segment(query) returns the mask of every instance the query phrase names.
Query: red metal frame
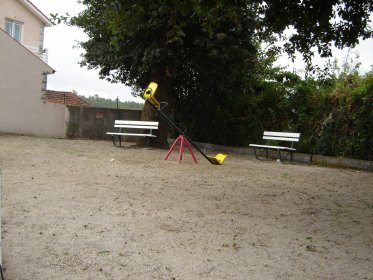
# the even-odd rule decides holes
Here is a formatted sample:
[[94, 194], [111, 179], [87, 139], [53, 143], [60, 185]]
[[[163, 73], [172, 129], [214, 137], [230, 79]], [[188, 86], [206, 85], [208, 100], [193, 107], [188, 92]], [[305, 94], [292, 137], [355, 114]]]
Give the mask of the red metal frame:
[[180, 146], [179, 153], [179, 164], [182, 160], [182, 154], [184, 145], [187, 147], [195, 163], [198, 163], [196, 158], [193, 152], [187, 139], [187, 138], [182, 135], [179, 135], [175, 140], [167, 154], [164, 160], [168, 160], [167, 159], [175, 147], [178, 142]]

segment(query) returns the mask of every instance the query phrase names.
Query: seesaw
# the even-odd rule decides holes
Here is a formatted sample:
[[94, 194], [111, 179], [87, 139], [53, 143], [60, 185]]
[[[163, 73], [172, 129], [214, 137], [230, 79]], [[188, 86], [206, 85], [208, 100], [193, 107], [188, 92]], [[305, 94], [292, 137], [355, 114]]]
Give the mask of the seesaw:
[[160, 108], [160, 104], [155, 97], [156, 90], [158, 86], [156, 82], [151, 82], [144, 92], [143, 96], [156, 111], [161, 114], [164, 119], [166, 119], [169, 124], [173, 127], [188, 140], [188, 142], [194, 146], [198, 152], [202, 154], [211, 164], [217, 165], [221, 165], [227, 156], [228, 155], [222, 154], [218, 154], [214, 157], [206, 155], [194, 142], [190, 140], [188, 136], [170, 119], [162, 112]]

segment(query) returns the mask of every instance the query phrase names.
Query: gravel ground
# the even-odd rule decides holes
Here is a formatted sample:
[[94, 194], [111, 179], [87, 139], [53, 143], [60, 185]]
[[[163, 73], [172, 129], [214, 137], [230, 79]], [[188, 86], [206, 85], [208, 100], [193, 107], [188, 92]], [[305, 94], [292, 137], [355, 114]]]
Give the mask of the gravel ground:
[[212, 165], [196, 152], [198, 164], [194, 163], [186, 151], [182, 163], [177, 163], [177, 151], [164, 162], [165, 150], [135, 148], [132, 143], [125, 143], [123, 148], [115, 147], [108, 141], [54, 139], [12, 135], [0, 135], [0, 167], [2, 171], [2, 251], [5, 279], [225, 279], [373, 279], [373, 173], [353, 170], [281, 163], [274, 161], [258, 161], [254, 158], [229, 155], [222, 166]]

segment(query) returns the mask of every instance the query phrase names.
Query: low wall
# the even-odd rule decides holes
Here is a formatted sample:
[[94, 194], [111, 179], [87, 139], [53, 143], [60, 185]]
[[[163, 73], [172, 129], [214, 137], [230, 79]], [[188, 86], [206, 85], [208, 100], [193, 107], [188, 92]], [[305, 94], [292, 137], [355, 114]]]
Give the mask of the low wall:
[[[319, 165], [331, 167], [336, 167], [349, 168], [369, 171], [373, 171], [373, 161], [369, 161], [347, 158], [326, 156], [305, 154], [297, 153], [293, 153], [293, 161], [295, 162], [307, 164], [312, 165]], [[254, 148], [233, 147], [218, 145], [214, 145], [202, 143], [197, 143], [201, 150], [209, 153], [210, 154], [222, 153], [231, 154], [239, 156], [250, 156], [255, 157]], [[268, 153], [269, 158], [274, 159], [278, 159], [278, 152], [273, 150], [269, 150]], [[265, 149], [257, 149], [257, 153], [260, 158], [265, 158]], [[290, 157], [289, 154], [282, 153], [283, 159], [284, 161], [288, 161]]]
[[[106, 131], [114, 131], [113, 125], [116, 119], [129, 120], [140, 120], [142, 111], [138, 110], [111, 109], [103, 108], [87, 107], [66, 106], [66, 137], [71, 138], [107, 139], [111, 139], [111, 135], [106, 135]], [[342, 167], [373, 171], [373, 161], [368, 161], [345, 158], [293, 153], [293, 161], [301, 163], [321, 165], [333, 167]], [[254, 152], [252, 148], [233, 147], [200, 143], [196, 143], [203, 152], [213, 154], [218, 152], [242, 156], [255, 156]], [[270, 158], [274, 159], [278, 158], [278, 152], [270, 150], [268, 154]], [[265, 157], [265, 151], [261, 149], [257, 150], [259, 157]], [[136, 141], [136, 137], [124, 137], [123, 141]], [[289, 156], [284, 153], [284, 160], [289, 160]], [[169, 139], [171, 144], [174, 139]]]
[[[66, 137], [71, 138], [107, 139], [111, 139], [111, 135], [106, 135], [106, 131], [114, 131], [114, 122], [116, 119], [129, 120], [140, 120], [142, 111], [138, 110], [110, 109], [106, 108], [88, 107], [66, 106], [67, 113], [66, 124]], [[124, 141], [135, 141], [135, 137], [127, 137], [130, 139], [124, 139]]]

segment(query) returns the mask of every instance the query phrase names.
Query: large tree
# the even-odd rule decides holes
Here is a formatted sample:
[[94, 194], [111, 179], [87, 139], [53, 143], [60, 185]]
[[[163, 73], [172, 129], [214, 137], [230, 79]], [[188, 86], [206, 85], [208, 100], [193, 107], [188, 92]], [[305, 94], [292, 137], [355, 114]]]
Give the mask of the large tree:
[[[85, 51], [82, 65], [92, 68], [99, 68], [101, 77], [116, 82], [120, 82], [130, 86], [140, 93], [151, 80], [159, 84], [157, 96], [158, 100], [168, 102], [167, 110], [172, 110], [176, 101], [187, 98], [191, 101], [205, 104], [211, 99], [220, 97], [229, 84], [236, 82], [240, 84], [239, 80], [243, 73], [250, 71], [250, 67], [255, 64], [256, 54], [256, 17], [255, 13], [257, 4], [248, 5], [246, 1], [199, 1], [193, 0], [181, 1], [151, 0], [140, 1], [84, 0], [87, 9], [77, 16], [71, 19], [71, 24], [82, 27], [89, 37], [89, 41], [80, 43]], [[167, 124], [161, 123], [158, 137], [155, 144], [162, 146], [166, 145]], [[155, 113], [150, 106], [145, 105], [142, 119], [150, 119], [155, 117]]]
[[[273, 1], [237, 0], [202, 1], [196, 0], [175, 1], [157, 0], [82, 0], [87, 8], [76, 17], [71, 18], [70, 23], [83, 29], [89, 37], [88, 41], [80, 43], [84, 50], [82, 65], [100, 70], [100, 76], [114, 82], [120, 82], [130, 86], [140, 94], [150, 81], [159, 83], [158, 100], [169, 102], [168, 111], [186, 122], [188, 117], [198, 113], [210, 118], [221, 111], [232, 101], [232, 97], [247, 85], [247, 76], [256, 71], [258, 49], [262, 41], [271, 42], [275, 36], [283, 38], [290, 26], [294, 31], [286, 41], [285, 48], [292, 55], [297, 49], [305, 55], [306, 59], [310, 57], [312, 47], [317, 47], [322, 55], [330, 55], [330, 46], [333, 41], [337, 47], [352, 46], [357, 43], [358, 38], [367, 38], [373, 36], [368, 24], [369, 15], [372, 10], [372, 0], [351, 1], [347, 0], [329, 1], [313, 0], [303, 1], [277, 0]], [[160, 134], [155, 145], [162, 146], [166, 144], [166, 124], [160, 126]], [[142, 119], [150, 119], [157, 116], [150, 106], [145, 106]], [[177, 108], [184, 113], [172, 112], [172, 108]]]

